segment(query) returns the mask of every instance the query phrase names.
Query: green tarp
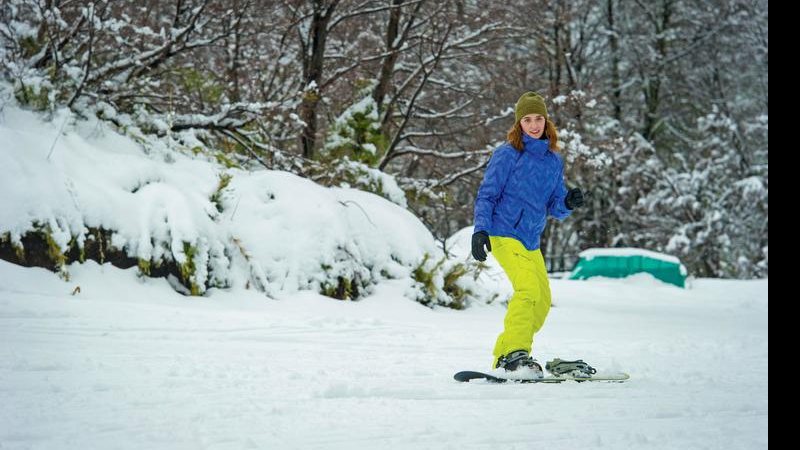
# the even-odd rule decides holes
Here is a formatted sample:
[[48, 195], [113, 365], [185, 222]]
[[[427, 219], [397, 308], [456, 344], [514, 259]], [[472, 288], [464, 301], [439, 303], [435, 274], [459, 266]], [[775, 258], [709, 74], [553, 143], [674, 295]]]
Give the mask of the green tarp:
[[592, 249], [582, 252], [579, 260], [572, 272], [570, 279], [585, 279], [597, 276], [613, 278], [623, 278], [638, 273], [649, 273], [660, 280], [684, 288], [687, 271], [677, 258], [661, 253], [632, 248], [613, 248], [611, 249]]

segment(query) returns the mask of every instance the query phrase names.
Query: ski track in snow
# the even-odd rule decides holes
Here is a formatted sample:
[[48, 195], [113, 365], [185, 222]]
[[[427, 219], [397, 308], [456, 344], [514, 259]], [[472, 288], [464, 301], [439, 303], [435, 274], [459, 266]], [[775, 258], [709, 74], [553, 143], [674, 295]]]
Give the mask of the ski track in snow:
[[[768, 281], [696, 280], [689, 291], [647, 281], [603, 280], [577, 281], [552, 280], [554, 305], [533, 351], [540, 360], [582, 358], [600, 370], [620, 370], [632, 374], [628, 383], [563, 383], [554, 385], [459, 383], [451, 378], [457, 370], [488, 370], [494, 341], [505, 311], [501, 305], [476, 306], [463, 311], [428, 309], [403, 297], [400, 283], [384, 282], [373, 295], [358, 302], [339, 302], [304, 291], [274, 300], [250, 291], [213, 291], [208, 298], [187, 298], [173, 292], [164, 280], [138, 279], [134, 273], [92, 263], [71, 267], [72, 281], [64, 282], [42, 269], [27, 269], [0, 262], [0, 449], [125, 449], [370, 448], [515, 449], [767, 448]], [[69, 295], [80, 284], [82, 293]]]

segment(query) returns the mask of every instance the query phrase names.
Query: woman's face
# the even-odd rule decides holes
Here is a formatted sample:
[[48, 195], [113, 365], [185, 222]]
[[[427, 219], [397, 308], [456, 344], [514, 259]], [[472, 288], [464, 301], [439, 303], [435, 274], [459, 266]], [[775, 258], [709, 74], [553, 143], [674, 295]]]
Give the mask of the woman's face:
[[528, 114], [521, 119], [521, 127], [523, 132], [534, 138], [539, 139], [543, 135], [545, 128], [545, 119], [542, 115], [536, 114]]

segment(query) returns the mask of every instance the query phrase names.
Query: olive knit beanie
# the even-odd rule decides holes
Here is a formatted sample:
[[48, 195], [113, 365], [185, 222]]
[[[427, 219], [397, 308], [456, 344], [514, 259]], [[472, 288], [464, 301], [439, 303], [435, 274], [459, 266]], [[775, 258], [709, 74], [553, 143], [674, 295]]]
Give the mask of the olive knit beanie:
[[546, 105], [543, 97], [540, 94], [530, 91], [523, 94], [518, 100], [515, 107], [515, 113], [516, 121], [518, 122], [525, 116], [529, 114], [539, 114], [543, 116], [547, 119], [548, 118]]

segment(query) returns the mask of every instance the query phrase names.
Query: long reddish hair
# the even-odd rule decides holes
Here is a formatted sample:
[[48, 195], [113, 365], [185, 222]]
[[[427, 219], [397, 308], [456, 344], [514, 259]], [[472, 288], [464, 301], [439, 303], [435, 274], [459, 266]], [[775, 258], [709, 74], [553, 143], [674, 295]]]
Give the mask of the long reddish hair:
[[[508, 130], [507, 137], [508, 142], [516, 149], [519, 151], [523, 150], [522, 134], [523, 132], [521, 126], [520, 121], [515, 121], [514, 125]], [[554, 152], [559, 152], [557, 130], [554, 123], [549, 119], [545, 119], [546, 122], [543, 137], [549, 139], [549, 149]]]

